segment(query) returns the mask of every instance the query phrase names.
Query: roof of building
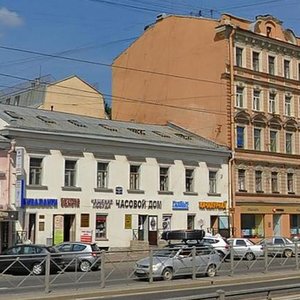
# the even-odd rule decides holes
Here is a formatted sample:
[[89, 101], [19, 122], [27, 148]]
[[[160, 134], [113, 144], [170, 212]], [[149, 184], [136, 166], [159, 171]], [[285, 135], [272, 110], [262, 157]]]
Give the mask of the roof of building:
[[9, 129], [17, 129], [38, 132], [47, 132], [56, 133], [62, 135], [66, 135], [70, 134], [99, 138], [99, 137], [116, 139], [121, 138], [133, 141], [138, 140], [141, 142], [152, 142], [154, 143], [180, 145], [190, 148], [196, 148], [212, 150], [224, 152], [230, 152], [227, 148], [181, 128], [171, 124], [165, 125], [155, 125], [102, 119], [72, 114], [17, 106], [0, 104], [0, 118], [8, 124], [1, 128], [0, 130]]

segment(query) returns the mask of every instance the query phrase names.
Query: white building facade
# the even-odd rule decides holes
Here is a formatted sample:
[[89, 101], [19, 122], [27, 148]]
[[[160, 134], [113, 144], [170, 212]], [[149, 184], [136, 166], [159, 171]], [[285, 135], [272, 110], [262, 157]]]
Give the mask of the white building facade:
[[1, 134], [7, 138], [15, 140], [16, 145], [12, 171], [15, 175], [11, 189], [11, 202], [19, 212], [19, 222], [16, 230], [32, 242], [52, 245], [65, 241], [88, 241], [95, 242], [102, 248], [117, 248], [130, 247], [136, 240], [152, 245], [157, 245], [162, 231], [174, 229], [203, 229], [229, 236], [228, 207], [229, 200], [228, 161], [230, 152], [225, 148], [171, 124], [166, 126], [137, 124], [129, 122], [119, 122], [78, 116], [69, 114], [0, 105], [0, 122]]

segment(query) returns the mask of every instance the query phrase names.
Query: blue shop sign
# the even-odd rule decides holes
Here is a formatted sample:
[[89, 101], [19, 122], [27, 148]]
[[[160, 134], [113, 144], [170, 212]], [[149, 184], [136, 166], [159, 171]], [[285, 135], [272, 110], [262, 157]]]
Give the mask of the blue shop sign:
[[172, 209], [175, 210], [189, 210], [189, 202], [185, 201], [173, 201]]
[[58, 205], [58, 199], [53, 199], [35, 198], [24, 198], [23, 200], [24, 206], [29, 207], [39, 207], [52, 208], [56, 208]]

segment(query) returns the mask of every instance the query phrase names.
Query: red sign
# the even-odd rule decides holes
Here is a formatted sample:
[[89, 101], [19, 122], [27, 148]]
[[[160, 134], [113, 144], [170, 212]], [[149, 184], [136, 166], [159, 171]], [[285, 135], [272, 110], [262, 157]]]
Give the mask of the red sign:
[[81, 230], [80, 241], [82, 242], [91, 243], [92, 241], [92, 230]]
[[76, 198], [61, 198], [61, 207], [64, 208], [80, 208], [80, 199]]

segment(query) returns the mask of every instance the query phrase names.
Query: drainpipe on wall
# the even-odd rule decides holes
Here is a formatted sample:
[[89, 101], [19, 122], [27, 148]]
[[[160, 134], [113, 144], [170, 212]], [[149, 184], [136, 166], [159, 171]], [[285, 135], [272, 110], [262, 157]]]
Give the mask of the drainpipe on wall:
[[235, 144], [235, 137], [234, 114], [234, 59], [234, 42], [233, 38], [235, 33], [235, 28], [231, 27], [231, 31], [229, 35], [229, 53], [230, 75], [230, 102], [231, 100], [230, 107], [230, 139], [231, 137], [230, 144], [232, 155], [229, 161], [229, 169], [231, 185], [230, 190], [231, 200], [230, 207], [231, 225], [232, 231], [231, 235], [235, 236], [236, 235], [234, 231], [235, 225], [234, 219], [235, 209], [235, 204], [236, 206], [235, 199], [235, 158], [234, 154]]

